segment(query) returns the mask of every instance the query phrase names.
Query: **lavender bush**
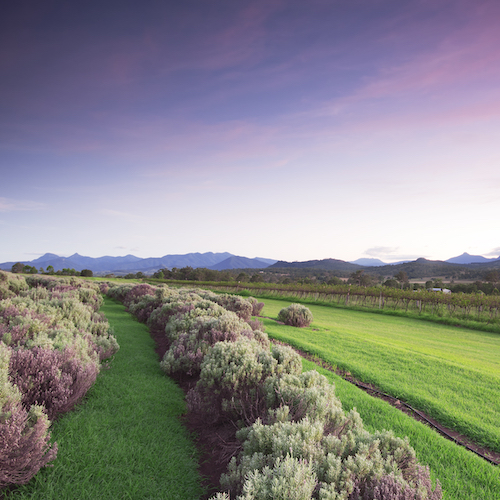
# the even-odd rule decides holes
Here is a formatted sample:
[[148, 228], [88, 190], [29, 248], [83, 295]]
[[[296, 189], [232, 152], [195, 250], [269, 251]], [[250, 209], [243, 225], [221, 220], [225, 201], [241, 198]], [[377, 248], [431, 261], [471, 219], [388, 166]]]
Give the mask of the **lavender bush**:
[[298, 327], [304, 327], [308, 326], [312, 323], [313, 319], [312, 313], [308, 308], [301, 304], [292, 304], [285, 308], [281, 309], [278, 315], [278, 320], [281, 321], [287, 325]]
[[9, 376], [11, 383], [17, 386], [21, 393], [23, 406], [27, 408], [35, 404], [43, 406], [50, 420], [54, 419], [57, 415], [71, 410], [74, 406], [86, 393], [95, 381], [99, 370], [97, 362], [90, 362], [84, 365], [71, 348], [67, 348], [63, 351], [39, 348], [37, 347], [32, 349], [20, 349], [13, 351], [10, 359]]
[[8, 374], [12, 350], [0, 342], [0, 488], [14, 484], [23, 484], [27, 482], [37, 473], [39, 469], [55, 459], [57, 452], [57, 445], [49, 443], [50, 437], [49, 428], [50, 422], [40, 406], [32, 406], [27, 409], [21, 405], [21, 393], [9, 380]]

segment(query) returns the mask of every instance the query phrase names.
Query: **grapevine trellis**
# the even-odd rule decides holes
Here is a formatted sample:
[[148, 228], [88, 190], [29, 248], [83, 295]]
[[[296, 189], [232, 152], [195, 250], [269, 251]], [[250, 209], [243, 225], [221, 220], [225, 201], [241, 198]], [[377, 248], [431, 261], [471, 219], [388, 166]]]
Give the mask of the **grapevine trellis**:
[[281, 297], [335, 304], [346, 307], [353, 307], [377, 310], [389, 310], [428, 314], [436, 316], [472, 320], [489, 323], [500, 323], [500, 295], [494, 295], [455, 293], [444, 293], [440, 291], [418, 290], [408, 290], [385, 287], [365, 287], [354, 285], [319, 286], [315, 285], [293, 284], [284, 285], [265, 283], [199, 282], [187, 281], [168, 281], [172, 283], [193, 286], [199, 285], [209, 289], [231, 292], [240, 292], [248, 289], [252, 294]]

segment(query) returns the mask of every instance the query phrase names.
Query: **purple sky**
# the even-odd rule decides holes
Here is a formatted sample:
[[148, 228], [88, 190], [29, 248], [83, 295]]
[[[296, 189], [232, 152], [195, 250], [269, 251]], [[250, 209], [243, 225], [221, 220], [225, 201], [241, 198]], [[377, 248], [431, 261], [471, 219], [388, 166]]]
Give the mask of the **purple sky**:
[[498, 258], [500, 251], [500, 6], [499, 0], [385, 0], [141, 1], [74, 2], [18, 0], [1, 7], [0, 28], [0, 261], [30, 260], [46, 252], [94, 256], [132, 254], [143, 257], [210, 251], [289, 260], [379, 258], [387, 262], [420, 257], [443, 260], [465, 252]]

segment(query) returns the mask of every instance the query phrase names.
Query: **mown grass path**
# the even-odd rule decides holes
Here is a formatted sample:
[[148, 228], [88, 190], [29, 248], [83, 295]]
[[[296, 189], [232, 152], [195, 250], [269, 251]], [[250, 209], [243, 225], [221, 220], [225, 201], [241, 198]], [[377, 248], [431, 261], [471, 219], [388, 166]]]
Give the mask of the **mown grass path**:
[[139, 323], [126, 312], [122, 304], [107, 298], [102, 309], [114, 329], [120, 348], [108, 368], [102, 371], [86, 399], [78, 408], [53, 424], [52, 436], [60, 448], [54, 467], [41, 470], [29, 484], [6, 493], [5, 499], [83, 500], [89, 499], [142, 499], [197, 500], [203, 493], [197, 469], [197, 452], [179, 418], [185, 411], [184, 395], [180, 388], [161, 371], [152, 339], [146, 326]]

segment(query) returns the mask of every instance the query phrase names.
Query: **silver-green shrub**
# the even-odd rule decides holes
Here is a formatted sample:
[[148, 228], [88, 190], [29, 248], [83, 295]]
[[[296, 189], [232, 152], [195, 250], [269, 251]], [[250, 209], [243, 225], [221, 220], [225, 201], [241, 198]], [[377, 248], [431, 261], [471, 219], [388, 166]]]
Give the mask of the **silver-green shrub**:
[[[176, 320], [175, 318], [167, 323], [166, 332], [171, 344], [161, 363], [162, 369], [169, 374], [180, 372], [192, 375], [199, 373], [203, 358], [217, 342], [226, 341], [236, 341], [241, 335], [254, 339], [254, 334], [247, 324], [234, 313], [226, 310], [221, 316], [200, 316], [187, 320], [185, 315], [180, 319]], [[182, 324], [188, 327], [188, 332], [180, 329]], [[177, 325], [175, 329], [170, 328], [172, 324]]]
[[286, 407], [288, 419], [298, 421], [307, 416], [313, 420], [322, 422], [326, 428], [337, 429], [345, 421], [345, 417], [340, 400], [336, 397], [334, 385], [330, 384], [327, 378], [315, 371], [308, 371], [297, 375], [285, 374], [279, 377], [271, 377], [267, 379], [264, 388], [267, 406], [272, 410]]
[[25, 278], [25, 277], [15, 274], [10, 273], [6, 273], [7, 277], [7, 286], [9, 291], [16, 295], [23, 291], [28, 290], [29, 286]]
[[147, 322], [149, 327], [156, 330], [164, 330], [168, 339], [173, 339], [177, 337], [178, 333], [189, 331], [193, 326], [197, 318], [203, 316], [217, 317], [226, 313], [226, 310], [214, 302], [196, 297], [190, 296], [188, 302], [180, 299], [174, 301], [165, 303], [152, 312]]
[[[53, 293], [49, 291], [49, 296], [45, 298], [33, 298], [34, 294], [26, 294], [0, 301], [0, 323], [4, 328], [2, 339], [4, 343], [14, 346], [30, 348], [37, 347], [62, 349], [67, 346], [72, 346], [80, 353], [82, 361], [86, 363], [91, 355], [89, 349], [94, 350], [102, 360], [112, 355], [119, 349], [106, 318], [102, 314], [95, 312], [92, 304], [79, 302], [79, 291], [66, 292], [64, 297], [59, 296], [58, 292]], [[45, 297], [45, 293], [39, 296]]]
[[252, 315], [253, 311], [253, 304], [248, 300], [238, 295], [226, 294], [219, 294], [209, 291], [200, 291], [199, 294], [205, 299], [213, 301], [226, 309], [226, 310], [234, 312], [243, 320], [248, 321]]
[[278, 315], [278, 320], [288, 325], [298, 327], [305, 327], [310, 325], [313, 320], [313, 316], [310, 310], [305, 306], [301, 304], [294, 303], [289, 306], [285, 308], [281, 309]]
[[278, 458], [272, 466], [266, 466], [261, 470], [254, 470], [249, 472], [243, 484], [242, 493], [237, 500], [310, 500], [317, 483], [317, 479], [313, 467], [312, 463], [288, 455], [283, 459]]
[[323, 452], [320, 445], [323, 434], [323, 427], [320, 422], [311, 422], [307, 418], [297, 423], [287, 421], [279, 422], [269, 425], [264, 425], [259, 419], [250, 427], [237, 432], [237, 438], [243, 441], [243, 450], [237, 460], [234, 456], [228, 465], [227, 474], [223, 474], [220, 481], [223, 489], [230, 490], [233, 495], [241, 494], [246, 479], [252, 471], [261, 471], [268, 467], [273, 467], [278, 459], [282, 460], [289, 455], [310, 462], [319, 462], [322, 458]]
[[264, 382], [270, 377], [276, 377], [285, 373], [299, 374], [301, 369], [300, 358], [291, 348], [287, 354], [285, 348], [273, 346], [271, 351], [267, 345], [263, 345], [256, 340], [242, 337], [234, 341], [217, 342], [206, 355], [201, 365], [200, 377], [196, 387], [189, 392], [187, 399], [189, 408], [194, 412], [201, 413], [206, 417], [210, 416], [213, 422], [223, 419], [235, 422], [242, 419], [247, 426], [266, 413], [266, 403], [264, 391]]
[[115, 353], [119, 348], [104, 315], [97, 312], [103, 300], [98, 285], [73, 278], [58, 279], [44, 276], [31, 276], [27, 279], [7, 273], [0, 273], [0, 486], [25, 483], [43, 466], [55, 458], [57, 446], [49, 443], [49, 419], [72, 408], [84, 395], [94, 381], [99, 370], [99, 362]]
[[[359, 415], [353, 410], [338, 422], [336, 427], [324, 426], [324, 421], [310, 419], [306, 417], [299, 421], [290, 421], [285, 406], [282, 410], [274, 412], [277, 421], [269, 425], [264, 425], [259, 419], [250, 427], [238, 431], [237, 436], [243, 443], [243, 449], [238, 458], [233, 458], [228, 467], [228, 472], [221, 477], [221, 486], [235, 495], [243, 493], [249, 475], [273, 466], [278, 459], [282, 460], [288, 455], [312, 464], [317, 478], [314, 497], [321, 500], [345, 500], [375, 498], [369, 495], [381, 487], [388, 488], [388, 476], [400, 485], [393, 488], [395, 492], [394, 500], [403, 500], [407, 498], [423, 500], [437, 500], [442, 497], [439, 486], [432, 492], [429, 472], [417, 465], [414, 451], [406, 440], [395, 437], [392, 432], [387, 431], [371, 434], [364, 429]], [[397, 496], [402, 492], [406, 495], [410, 492], [413, 496]]]
[[253, 307], [249, 301], [242, 297], [236, 295], [226, 294], [218, 296], [217, 303], [226, 309], [235, 312], [242, 320], [248, 321], [252, 315]]

